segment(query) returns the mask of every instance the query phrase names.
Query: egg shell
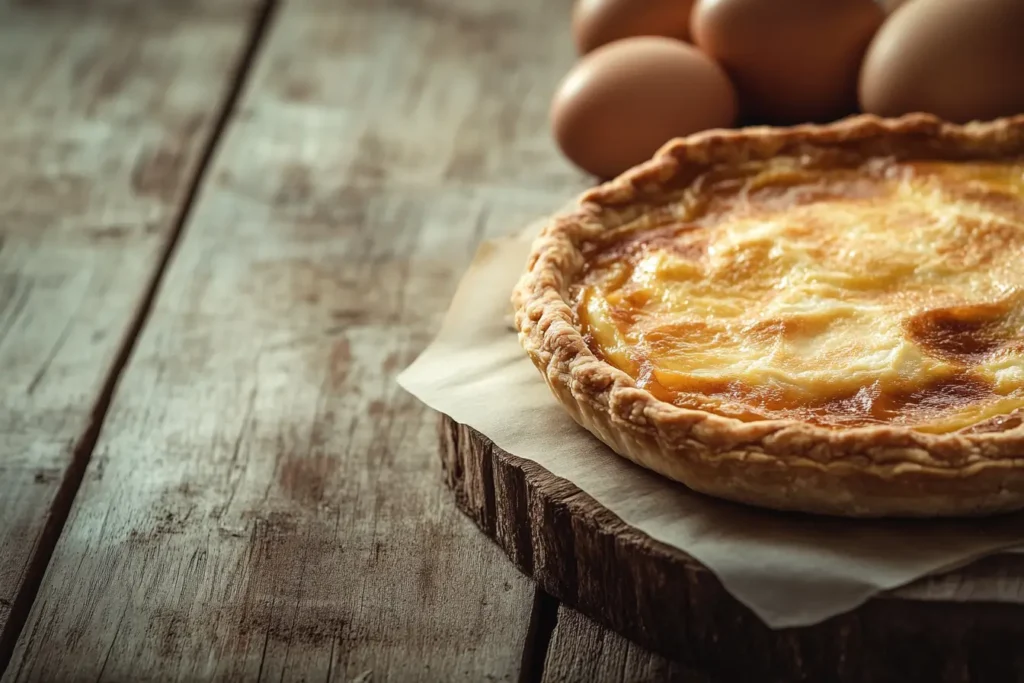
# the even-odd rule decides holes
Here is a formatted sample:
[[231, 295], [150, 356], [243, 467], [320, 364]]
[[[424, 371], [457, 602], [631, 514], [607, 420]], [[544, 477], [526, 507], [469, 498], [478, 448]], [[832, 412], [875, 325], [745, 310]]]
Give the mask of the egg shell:
[[660, 36], [689, 40], [691, 10], [695, 0], [578, 0], [574, 6], [572, 28], [577, 51], [582, 55], [613, 41], [635, 36]]
[[883, 116], [895, 116], [912, 112], [925, 112], [958, 123], [1024, 113], [1024, 0], [911, 0], [894, 12], [874, 38], [865, 57], [860, 77], [859, 98], [863, 111]]
[[692, 14], [692, 35], [697, 46], [722, 65], [735, 82], [745, 119], [758, 123], [789, 124], [830, 121], [856, 111], [858, 74], [862, 57], [873, 35], [884, 18], [884, 12], [874, 0], [698, 0]]
[[707, 129], [727, 127], [733, 124], [737, 109], [734, 89], [721, 68], [691, 45], [672, 39], [660, 37], [636, 37], [609, 43], [583, 57], [566, 77], [556, 93], [551, 106], [551, 122], [555, 139], [565, 155], [583, 169], [602, 178], [610, 178], [650, 158], [666, 141]]

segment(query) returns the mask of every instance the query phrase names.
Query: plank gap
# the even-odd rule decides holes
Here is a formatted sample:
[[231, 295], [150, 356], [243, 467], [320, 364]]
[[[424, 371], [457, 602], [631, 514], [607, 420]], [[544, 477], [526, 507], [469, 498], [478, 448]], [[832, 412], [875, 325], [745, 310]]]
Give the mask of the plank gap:
[[230, 83], [218, 107], [213, 126], [200, 154], [200, 160], [171, 228], [168, 237], [136, 311], [129, 325], [95, 403], [90, 412], [89, 424], [73, 447], [70, 461], [64, 473], [43, 527], [34, 553], [28, 564], [23, 582], [10, 607], [8, 618], [0, 635], [0, 679], [4, 676], [12, 658], [13, 652], [37, 596], [41, 583], [84, 477], [118, 384], [130, 358], [138, 338], [148, 319], [164, 276], [172, 259], [217, 149], [246, 84], [262, 43], [272, 23], [279, 0], [261, 0], [252, 15], [246, 44], [231, 74]]
[[538, 586], [535, 591], [529, 628], [524, 646], [522, 662], [519, 679], [519, 683], [540, 683], [543, 678], [545, 664], [549, 647], [557, 624], [560, 604], [556, 598], [550, 595]]

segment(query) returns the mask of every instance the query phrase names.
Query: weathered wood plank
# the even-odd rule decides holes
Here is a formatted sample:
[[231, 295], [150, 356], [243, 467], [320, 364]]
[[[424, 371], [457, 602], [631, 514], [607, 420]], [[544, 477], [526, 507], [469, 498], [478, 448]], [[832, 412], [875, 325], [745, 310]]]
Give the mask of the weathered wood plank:
[[564, 13], [552, 13], [546, 0], [513, 3], [360, 1], [282, 6], [242, 101], [110, 410], [104, 430], [6, 680], [260, 680], [511, 680], [517, 676], [529, 622], [534, 587], [454, 508], [437, 466], [435, 417], [395, 385], [394, 377], [428, 342], [477, 241], [504, 232], [562, 204], [584, 181], [558, 159], [546, 135], [547, 95], [572, 58]]
[[[32, 557], [51, 548], [77, 482], [69, 480], [54, 508], [59, 489], [73, 459], [87, 457], [85, 439], [112, 366], [171, 237], [240, 50], [251, 2], [176, 3], [169, 1], [141, 3], [131, 12], [103, 3], [5, 3], [0, 8], [0, 277], [0, 523], [0, 667], [4, 665], [20, 620], [10, 612], [26, 609], [31, 599]], [[98, 467], [88, 476], [103, 477]]]
[[558, 619], [547, 654], [543, 677], [544, 683], [641, 683], [648, 682], [709, 683], [712, 679], [706, 675], [679, 663], [670, 661], [639, 646], [594, 622], [572, 609], [564, 606], [559, 609]]

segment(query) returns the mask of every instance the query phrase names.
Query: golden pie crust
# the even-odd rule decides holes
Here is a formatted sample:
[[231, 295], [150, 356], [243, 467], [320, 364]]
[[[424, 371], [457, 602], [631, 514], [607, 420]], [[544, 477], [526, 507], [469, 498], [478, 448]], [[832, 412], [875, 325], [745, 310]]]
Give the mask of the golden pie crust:
[[705, 494], [770, 508], [857, 517], [982, 515], [1024, 508], [1024, 116], [960, 126], [917, 113], [897, 119], [858, 116], [829, 125], [713, 131], [669, 142], [650, 161], [582, 195], [577, 206], [546, 223], [512, 296], [520, 342], [562, 405], [576, 420], [622, 456]]

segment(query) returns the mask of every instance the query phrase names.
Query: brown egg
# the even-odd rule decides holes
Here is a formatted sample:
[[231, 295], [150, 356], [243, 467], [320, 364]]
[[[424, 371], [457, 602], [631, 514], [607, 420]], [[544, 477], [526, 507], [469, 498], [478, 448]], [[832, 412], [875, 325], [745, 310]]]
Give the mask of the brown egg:
[[578, 0], [573, 11], [573, 34], [578, 52], [582, 55], [612, 41], [635, 36], [662, 36], [688, 40], [690, 35], [690, 15], [694, 0]]
[[872, 42], [864, 61], [860, 77], [860, 104], [865, 111], [884, 116], [894, 116], [911, 112], [927, 112], [954, 122], [990, 119], [1024, 112], [1024, 0], [912, 0], [893, 13]]
[[634, 37], [607, 44], [583, 57], [564, 79], [554, 98], [551, 109], [553, 133], [564, 154], [581, 168], [602, 178], [609, 178], [652, 157], [659, 147], [672, 138], [711, 128], [727, 127], [733, 124], [736, 113], [735, 92], [725, 73], [710, 59], [688, 44], [664, 37]]
[[692, 33], [696, 44], [725, 68], [736, 85], [744, 117], [755, 122], [782, 124], [828, 121], [855, 112], [858, 70], [864, 51], [883, 18], [883, 10], [872, 0], [698, 0], [692, 15]]

